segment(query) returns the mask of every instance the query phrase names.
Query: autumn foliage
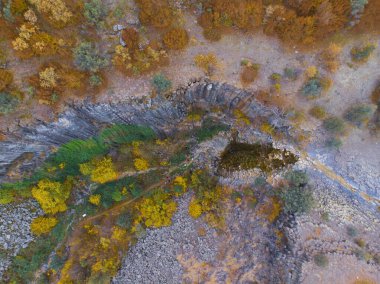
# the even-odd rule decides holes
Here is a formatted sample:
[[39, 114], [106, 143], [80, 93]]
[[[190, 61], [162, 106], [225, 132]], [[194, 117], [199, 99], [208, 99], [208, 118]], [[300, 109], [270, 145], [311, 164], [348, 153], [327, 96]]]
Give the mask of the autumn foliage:
[[46, 179], [38, 181], [38, 185], [32, 188], [32, 195], [39, 203], [44, 212], [53, 214], [65, 211], [67, 207], [65, 202], [69, 197], [71, 189], [71, 183], [68, 179], [64, 184]]
[[118, 175], [115, 169], [111, 158], [106, 157], [102, 159], [95, 159], [87, 163], [81, 164], [80, 165], [80, 171], [83, 175], [87, 175], [90, 176], [91, 180], [94, 182], [102, 184], [117, 179]]
[[9, 71], [2, 69], [0, 69], [0, 92], [2, 91], [7, 87], [13, 82], [13, 74]]
[[50, 232], [52, 228], [54, 228], [58, 222], [58, 221], [56, 218], [52, 217], [36, 217], [31, 224], [31, 230], [33, 234], [38, 235], [46, 234]]
[[136, 225], [142, 222], [147, 227], [156, 227], [169, 226], [171, 223], [171, 219], [177, 207], [175, 202], [170, 199], [170, 194], [159, 192], [148, 198], [143, 198], [136, 207], [136, 208], [139, 213], [135, 221], [135, 225]]
[[151, 25], [156, 28], [166, 28], [170, 26], [173, 20], [173, 11], [170, 6], [166, 0], [137, 0], [136, 2], [140, 8], [139, 17], [140, 21], [145, 25]]
[[138, 48], [139, 40], [139, 33], [133, 28], [127, 28], [122, 30], [121, 37], [124, 42], [125, 43], [127, 48], [131, 50], [134, 50]]
[[186, 47], [189, 41], [188, 32], [184, 29], [178, 28], [174, 28], [165, 33], [165, 34], [163, 38], [163, 42], [167, 48], [177, 50], [182, 49]]

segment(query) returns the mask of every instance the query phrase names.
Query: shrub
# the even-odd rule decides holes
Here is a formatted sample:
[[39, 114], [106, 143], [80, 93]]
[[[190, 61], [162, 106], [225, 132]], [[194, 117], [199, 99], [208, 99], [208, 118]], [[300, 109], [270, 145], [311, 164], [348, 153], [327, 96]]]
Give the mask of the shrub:
[[79, 171], [79, 164], [84, 163], [89, 161], [95, 157], [103, 155], [107, 153], [107, 147], [102, 143], [95, 139], [79, 140], [81, 139], [75, 139], [61, 146], [58, 150], [51, 158], [52, 163], [56, 165], [65, 164], [65, 168], [63, 170], [64, 174], [69, 175], [77, 175]]
[[336, 149], [340, 148], [342, 146], [342, 142], [339, 138], [335, 137], [331, 137], [333, 138], [329, 138], [325, 143], [326, 147]]
[[294, 81], [298, 78], [299, 74], [299, 71], [294, 68], [288, 68], [288, 67], [284, 69], [284, 77], [292, 81]]
[[[20, 15], [27, 10], [28, 7], [26, 2], [24, 1], [26, 0], [13, 0], [8, 2], [12, 3], [11, 4], [11, 11], [13, 15]], [[1, 8], [1, 4], [0, 6]]]
[[241, 81], [245, 84], [249, 84], [253, 82], [256, 78], [258, 74], [260, 67], [258, 64], [253, 64], [249, 62], [248, 64], [243, 67], [241, 72], [240, 77]]
[[371, 106], [362, 104], [361, 105], [357, 105], [352, 107], [347, 110], [344, 116], [345, 119], [359, 127], [360, 126], [370, 119], [370, 118], [372, 114], [372, 110]]
[[318, 68], [317, 70], [316, 66], [311, 66], [307, 68], [306, 73], [306, 74], [308, 78], [312, 78], [316, 77], [318, 73]]
[[347, 226], [346, 229], [346, 231], [347, 235], [353, 238], [357, 236], [358, 234], [358, 230], [354, 227], [350, 225], [351, 226]]
[[101, 196], [98, 194], [93, 194], [95, 195], [91, 195], [89, 198], [89, 202], [94, 205], [98, 206], [99, 205], [101, 200]]
[[203, 35], [207, 40], [212, 41], [219, 41], [221, 38], [222, 34], [220, 30], [221, 29], [215, 28], [208, 28], [203, 30]]
[[302, 88], [301, 91], [302, 95], [309, 98], [314, 98], [319, 97], [322, 93], [323, 89], [323, 85], [320, 79], [318, 78], [312, 78], [308, 80]]
[[95, 159], [87, 163], [81, 164], [80, 165], [80, 172], [84, 175], [89, 175], [92, 181], [101, 184], [117, 179], [118, 175], [115, 169], [111, 158], [109, 158], [105, 157], [105, 158], [98, 160], [100, 159]]
[[322, 57], [323, 63], [328, 70], [332, 72], [334, 72], [338, 69], [339, 65], [339, 62], [338, 57], [342, 50], [342, 48], [338, 45], [333, 43], [331, 44], [330, 44], [328, 48], [322, 53]]
[[207, 140], [210, 139], [217, 134], [222, 131], [226, 131], [230, 128], [228, 126], [224, 124], [218, 123], [210, 119], [206, 119], [202, 124], [201, 128], [196, 131], [195, 135], [199, 143]]
[[314, 204], [313, 196], [311, 190], [307, 185], [309, 179], [305, 171], [297, 170], [286, 173], [285, 178], [289, 183], [289, 187], [285, 188], [280, 192], [280, 196], [283, 202], [284, 206], [284, 210], [289, 213], [306, 213], [310, 211]]
[[6, 114], [12, 112], [17, 106], [19, 102], [19, 100], [15, 97], [8, 93], [4, 92], [0, 92], [0, 114]]
[[325, 119], [323, 122], [323, 127], [329, 132], [333, 134], [343, 134], [345, 130], [345, 126], [343, 120], [337, 117], [332, 117]]
[[2, 91], [7, 87], [13, 82], [13, 74], [9, 71], [2, 69], [0, 69], [0, 92]]
[[360, 12], [364, 10], [365, 5], [369, 4], [368, 3], [368, 0], [351, 0], [351, 5], [352, 13], [355, 14], [358, 12]]
[[87, 42], [82, 42], [73, 50], [74, 56], [74, 62], [77, 67], [81, 70], [86, 71], [96, 72], [107, 65], [108, 64], [108, 60], [100, 55], [98, 49], [94, 47], [93, 43]]
[[181, 28], [172, 28], [172, 29], [165, 33], [164, 38], [163, 36], [163, 41], [166, 47], [170, 49], [178, 50], [182, 49], [186, 47], [189, 41], [189, 39], [188, 34], [186, 30]]
[[157, 28], [165, 28], [169, 27], [173, 20], [173, 11], [169, 5], [168, 1], [146, 0], [137, 0], [136, 2], [139, 7], [139, 19], [143, 25], [152, 25]]
[[47, 67], [49, 68], [45, 68], [43, 71], [39, 72], [39, 76], [40, 86], [44, 88], [53, 88], [57, 86], [57, 81], [59, 78], [57, 73], [54, 67]]
[[149, 167], [149, 166], [148, 162], [144, 159], [140, 158], [136, 158], [135, 160], [134, 158], [134, 166], [137, 171], [144, 171], [148, 169]]
[[359, 247], [364, 248], [366, 244], [364, 240], [359, 238], [360, 239], [355, 239], [355, 242]]
[[282, 75], [278, 73], [272, 73], [270, 77], [270, 79], [272, 82], [273, 83], [279, 83], [281, 81], [282, 77]]
[[48, 19], [49, 19], [51, 23], [59, 27], [62, 27], [66, 25], [70, 20], [73, 16], [72, 12], [68, 9], [65, 3], [65, 1], [61, 0], [57, 0], [53, 1], [49, 0], [28, 0], [31, 4], [35, 5], [38, 11], [43, 14], [48, 15]]
[[71, 189], [71, 185], [69, 182], [65, 182], [65, 185], [58, 182], [47, 180], [49, 179], [45, 179], [38, 182], [37, 186], [32, 188], [32, 195], [39, 203], [44, 212], [54, 214], [58, 212], [64, 212], [67, 208], [65, 202], [68, 198], [70, 194]]
[[154, 75], [152, 82], [155, 89], [159, 94], [162, 94], [167, 92], [171, 89], [172, 85], [171, 81], [164, 75], [162, 74], [158, 74]]
[[314, 204], [314, 200], [310, 189], [305, 187], [295, 187], [295, 186], [283, 190], [280, 195], [282, 200], [284, 204], [284, 210], [289, 213], [306, 213], [310, 211]]
[[326, 116], [326, 112], [324, 108], [320, 106], [314, 106], [314, 107], [310, 109], [309, 114], [318, 119], [324, 119]]
[[288, 182], [293, 186], [300, 187], [306, 186], [309, 180], [309, 178], [306, 172], [304, 171], [299, 170], [296, 170], [286, 173], [285, 177]]
[[216, 55], [212, 53], [207, 53], [209, 54], [199, 54], [195, 56], [194, 61], [197, 67], [202, 69], [206, 74], [211, 75], [218, 65], [218, 63]]
[[195, 200], [197, 199], [192, 199], [189, 205], [188, 211], [190, 216], [195, 219], [199, 218], [202, 214], [202, 208], [200, 204]]
[[98, 27], [100, 27], [104, 25], [103, 19], [104, 21], [104, 19], [107, 15], [105, 7], [102, 2], [103, 1], [97, 0], [90, 0], [89, 2], [85, 3], [84, 4], [84, 14], [89, 23]]
[[139, 33], [133, 28], [125, 28], [127, 29], [123, 29], [121, 33], [121, 37], [125, 44], [127, 48], [133, 51], [133, 50], [138, 49], [139, 45]]
[[320, 267], [324, 268], [328, 266], [328, 259], [326, 255], [319, 253], [320, 254], [316, 254], [313, 259], [314, 259], [315, 264]]
[[91, 87], [97, 87], [101, 85], [102, 85], [103, 81], [102, 77], [100, 75], [96, 74], [92, 74], [89, 78], [89, 83]]
[[146, 227], [152, 227], [159, 228], [157, 227], [167, 226], [171, 225], [171, 219], [173, 215], [177, 208], [176, 203], [170, 199], [170, 195], [162, 192], [156, 192], [152, 197], [144, 198], [135, 206], [139, 213], [135, 222], [137, 224], [143, 221]]
[[376, 48], [374, 44], [367, 44], [361, 47], [354, 47], [351, 51], [351, 56], [353, 61], [356, 62], [366, 62], [369, 58], [372, 53], [375, 49]]
[[31, 224], [31, 230], [33, 234], [38, 235], [46, 234], [50, 232], [57, 224], [58, 222], [56, 218], [52, 217], [36, 217]]

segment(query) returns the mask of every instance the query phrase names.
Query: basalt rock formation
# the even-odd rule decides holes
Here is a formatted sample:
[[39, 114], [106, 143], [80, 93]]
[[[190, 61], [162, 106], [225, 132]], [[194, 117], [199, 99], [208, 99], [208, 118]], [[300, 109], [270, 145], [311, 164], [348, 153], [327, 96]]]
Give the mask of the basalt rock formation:
[[74, 139], [84, 139], [96, 135], [103, 126], [118, 123], [144, 125], [148, 125], [158, 133], [164, 136], [174, 130], [174, 126], [185, 117], [191, 107], [199, 107], [208, 111], [214, 107], [220, 108], [225, 116], [231, 116], [237, 107], [252, 121], [259, 117], [264, 117], [278, 130], [286, 133], [290, 127], [286, 120], [277, 109], [264, 106], [254, 98], [254, 94], [223, 83], [211, 82], [205, 79], [194, 79], [185, 87], [181, 87], [167, 98], [161, 96], [139, 100], [131, 99], [117, 103], [105, 104], [95, 104], [69, 105], [66, 111], [59, 116], [56, 122], [49, 123], [39, 122], [29, 127], [21, 127], [16, 131], [8, 134], [9, 139], [0, 143], [0, 182], [14, 175], [15, 168], [22, 171], [32, 168], [41, 160], [48, 155], [53, 147], [57, 147]]

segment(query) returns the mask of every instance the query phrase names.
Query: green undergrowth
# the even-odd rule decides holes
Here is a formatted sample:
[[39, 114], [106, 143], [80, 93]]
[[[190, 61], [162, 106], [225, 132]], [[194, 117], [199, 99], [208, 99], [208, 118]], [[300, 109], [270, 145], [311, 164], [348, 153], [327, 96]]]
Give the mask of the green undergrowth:
[[204, 120], [201, 127], [195, 131], [195, 138], [196, 136], [198, 142], [202, 142], [211, 138], [220, 132], [229, 130], [229, 126], [226, 125], [222, 123], [214, 121], [214, 120], [208, 118]]
[[23, 180], [12, 183], [5, 183], [0, 185], [0, 204], [4, 204], [30, 197], [31, 197], [30, 188], [40, 180], [45, 178], [50, 180], [63, 182], [69, 176], [76, 176], [80, 174], [79, 169], [79, 165], [89, 161], [96, 157], [100, 157], [105, 155], [109, 152], [111, 148], [118, 147], [122, 144], [129, 143], [133, 141], [142, 141], [140, 142], [150, 141], [156, 138], [156, 135], [151, 128], [143, 126], [117, 124], [106, 128], [100, 132], [98, 136], [87, 139], [75, 139], [63, 145], [45, 161], [43, 165], [38, 169], [29, 177], [24, 178]]

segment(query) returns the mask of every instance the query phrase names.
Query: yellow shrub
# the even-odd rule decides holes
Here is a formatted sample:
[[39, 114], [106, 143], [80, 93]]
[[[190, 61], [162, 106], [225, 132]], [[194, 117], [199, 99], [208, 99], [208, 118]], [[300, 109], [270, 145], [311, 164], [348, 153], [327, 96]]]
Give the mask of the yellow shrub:
[[91, 195], [89, 198], [89, 202], [94, 205], [98, 206], [99, 205], [101, 200], [101, 196], [98, 194], [94, 194], [96, 195]]
[[54, 213], [66, 211], [67, 207], [65, 201], [69, 198], [71, 186], [66, 183], [63, 185], [60, 183], [45, 179], [38, 182], [37, 186], [32, 188], [32, 195], [39, 203], [42, 209], [47, 213], [56, 214]]
[[247, 115], [240, 110], [239, 109], [235, 109], [233, 112], [234, 115], [239, 122], [243, 122], [244, 124], [249, 125], [250, 123], [250, 121]]
[[39, 73], [40, 85], [41, 87], [46, 88], [53, 88], [57, 86], [58, 75], [57, 74], [54, 67], [48, 67]]
[[116, 226], [112, 228], [114, 229], [113, 230], [111, 238], [114, 240], [118, 241], [122, 241], [126, 239], [126, 230], [123, 229], [117, 226]]
[[316, 66], [311, 66], [307, 68], [306, 73], [306, 74], [308, 78], [312, 78], [316, 76], [318, 74], [318, 70], [317, 70]]
[[200, 217], [202, 213], [202, 208], [200, 204], [194, 199], [192, 199], [189, 205], [189, 214], [192, 218], [196, 219]]
[[134, 166], [137, 171], [144, 171], [148, 169], [149, 167], [149, 166], [148, 162], [144, 159], [140, 158], [136, 158], [135, 160], [134, 158]]
[[132, 154], [137, 157], [141, 156], [141, 152], [140, 147], [141, 142], [135, 141], [133, 141], [132, 144]]
[[218, 61], [216, 55], [212, 53], [207, 53], [209, 54], [199, 54], [195, 56], [194, 61], [197, 67], [201, 68], [206, 74], [210, 74], [212, 71], [212, 69], [216, 68], [218, 65]]
[[58, 222], [56, 218], [52, 217], [36, 217], [31, 224], [31, 229], [32, 233], [36, 235], [40, 235], [48, 233], [55, 227]]
[[177, 207], [175, 202], [169, 199], [171, 197], [167, 194], [161, 192], [156, 194], [149, 198], [145, 198], [136, 206], [139, 213], [135, 223], [139, 223], [143, 221], [146, 227], [158, 227], [167, 226], [171, 225], [171, 219]]
[[94, 182], [102, 184], [113, 180], [117, 179], [118, 175], [115, 169], [111, 158], [106, 157], [100, 160], [98, 159], [95, 159], [87, 163], [81, 164], [80, 165], [80, 172], [84, 175], [90, 175], [91, 180]]
[[64, 1], [60, 0], [28, 0], [31, 4], [35, 5], [38, 11], [47, 15], [48, 15], [49, 20], [50, 20], [54, 23], [64, 24], [63, 25], [67, 24], [72, 17], [73, 16], [72, 12], [68, 9]]
[[174, 185], [180, 186], [184, 189], [188, 188], [187, 187], [187, 182], [185, 178], [181, 176], [176, 176], [174, 180]]
[[261, 126], [261, 131], [270, 135], [273, 135], [274, 131], [274, 128], [268, 123], [263, 123]]

